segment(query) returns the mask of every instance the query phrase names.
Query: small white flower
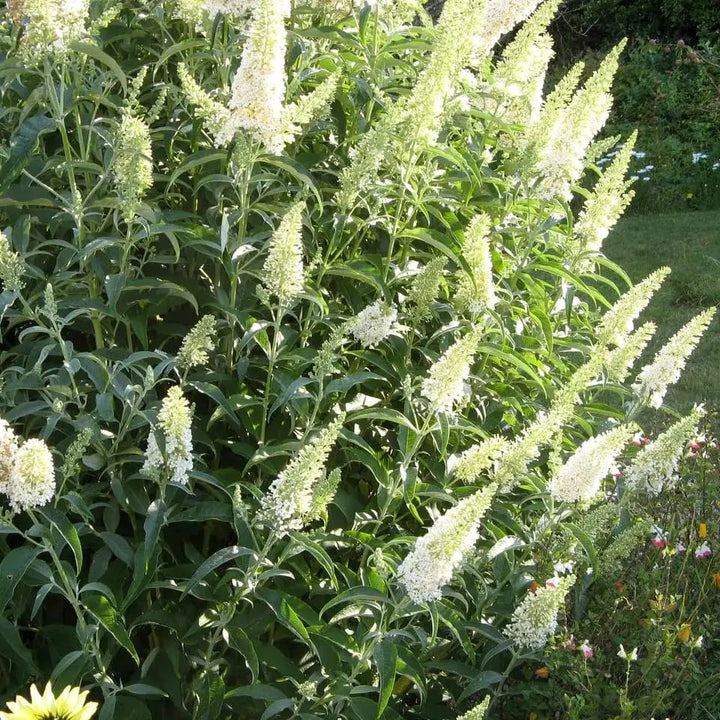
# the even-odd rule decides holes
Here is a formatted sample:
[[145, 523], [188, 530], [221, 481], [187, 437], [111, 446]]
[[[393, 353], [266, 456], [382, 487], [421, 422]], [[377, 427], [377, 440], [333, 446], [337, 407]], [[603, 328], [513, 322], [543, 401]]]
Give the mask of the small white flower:
[[638, 648], [636, 647], [628, 654], [625, 650], [622, 643], [619, 645], [620, 649], [617, 654], [621, 658], [628, 661], [632, 662], [637, 661], [638, 657]]
[[440, 358], [430, 369], [428, 377], [424, 381], [422, 387], [422, 395], [429, 400], [432, 411], [447, 413], [452, 413], [459, 402], [466, 396], [468, 387], [467, 382], [470, 372], [470, 365], [473, 359], [480, 337], [473, 331], [450, 346]]
[[379, 343], [389, 335], [397, 318], [397, 311], [394, 306], [385, 304], [379, 300], [361, 311], [351, 322], [351, 333], [363, 347], [371, 347]]
[[505, 630], [505, 634], [514, 644], [531, 649], [541, 649], [557, 629], [557, 615], [560, 608], [564, 603], [566, 596], [576, 579], [574, 575], [568, 575], [559, 579], [557, 585], [547, 585], [543, 587], [538, 587], [535, 593], [529, 592], [519, 606], [515, 609], [510, 623]]
[[634, 425], [621, 425], [584, 442], [570, 458], [565, 462], [549, 485], [549, 491], [554, 498], [565, 502], [588, 501], [599, 492], [602, 482], [615, 462], [616, 457], [622, 450], [633, 433]]
[[557, 574], [567, 574], [572, 572], [576, 564], [575, 561], [570, 560], [566, 562], [558, 561], [552, 566]]
[[170, 481], [182, 485], [187, 485], [190, 473], [193, 467], [191, 426], [192, 420], [191, 408], [180, 387], [172, 386], [163, 400], [158, 416], [158, 427], [163, 432], [165, 443], [165, 457], [160, 450], [155, 432], [149, 434], [145, 460], [141, 472], [156, 480], [160, 480], [163, 469], [169, 474]]
[[15, 460], [8, 480], [1, 490], [8, 496], [12, 509], [17, 512], [42, 506], [48, 503], [53, 497], [55, 493], [55, 478], [53, 461], [51, 453], [45, 442], [39, 439], [29, 439], [22, 444], [15, 454]]
[[406, 557], [398, 568], [398, 578], [404, 586], [413, 602], [419, 603], [439, 599], [442, 587], [450, 582], [455, 571], [474, 546], [479, 536], [479, 523], [490, 505], [497, 488], [495, 483], [486, 488], [478, 491], [462, 500], [439, 517], [425, 535], [417, 539], [414, 548]]

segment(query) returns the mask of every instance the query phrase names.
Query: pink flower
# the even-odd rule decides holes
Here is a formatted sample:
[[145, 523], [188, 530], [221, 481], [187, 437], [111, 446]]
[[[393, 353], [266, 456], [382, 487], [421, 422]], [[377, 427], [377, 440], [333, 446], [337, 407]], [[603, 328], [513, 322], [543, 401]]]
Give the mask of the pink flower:
[[587, 638], [580, 647], [580, 649], [586, 659], [593, 657], [594, 651], [590, 645]]
[[677, 554], [681, 554], [687, 551], [686, 546], [681, 542], [679, 540], [675, 547], [675, 553]]
[[654, 536], [652, 540], [653, 545], [658, 548], [664, 548], [667, 543], [668, 537], [668, 532], [664, 530], [658, 526], [654, 526], [651, 531]]
[[711, 550], [706, 540], [701, 545], [697, 547], [694, 554], [696, 559], [702, 559], [711, 556]]
[[546, 580], [546, 586], [550, 588], [557, 588], [559, 583], [559, 578], [556, 573], [556, 575]]

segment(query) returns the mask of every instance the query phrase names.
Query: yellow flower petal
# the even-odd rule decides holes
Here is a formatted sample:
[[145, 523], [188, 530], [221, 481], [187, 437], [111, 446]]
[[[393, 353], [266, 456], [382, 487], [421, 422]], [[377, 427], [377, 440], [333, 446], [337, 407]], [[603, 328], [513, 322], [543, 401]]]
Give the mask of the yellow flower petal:
[[51, 718], [59, 720], [90, 720], [98, 708], [98, 704], [94, 702], [85, 703], [89, 691], [82, 691], [78, 688], [68, 686], [56, 697], [53, 692], [51, 684], [48, 682], [42, 695], [34, 684], [30, 689], [30, 700], [17, 695], [15, 701], [7, 702], [7, 711], [0, 712], [0, 720], [47, 720]]

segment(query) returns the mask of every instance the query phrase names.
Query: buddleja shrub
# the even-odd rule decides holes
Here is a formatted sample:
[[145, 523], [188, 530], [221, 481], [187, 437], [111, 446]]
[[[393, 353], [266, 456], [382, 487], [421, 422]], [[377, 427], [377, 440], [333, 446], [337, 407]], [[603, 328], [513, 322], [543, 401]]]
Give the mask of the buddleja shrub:
[[[0, 571], [2, 678], [7, 698], [35, 683], [88, 689], [101, 718], [417, 718], [482, 717], [490, 702], [510, 691], [519, 665], [538, 656], [556, 630], [559, 611], [588, 590], [598, 557], [592, 535], [578, 523], [588, 508], [609, 505], [620, 516], [603, 534], [625, 532], [632, 504], [666, 486], [700, 412], [681, 420], [633, 459], [634, 418], [643, 405], [658, 407], [711, 317], [709, 310], [692, 321], [635, 377], [631, 368], [655, 328], [632, 325], [666, 273], [659, 271], [610, 306], [603, 295], [601, 243], [633, 193], [624, 178], [633, 137], [599, 178], [592, 163], [609, 145], [591, 145], [611, 106], [609, 90], [620, 47], [583, 84], [578, 66], [543, 100], [543, 77], [553, 51], [545, 31], [558, 3], [449, 0], [436, 26], [412, 3], [354, 7], [323, 3], [291, 7], [287, 0], [161, 3], [13, 0], [3, 18], [0, 278], [3, 324], [0, 490], [5, 498]], [[535, 11], [497, 59], [490, 59], [495, 43]], [[577, 186], [587, 169], [595, 180], [591, 193]], [[630, 466], [618, 482], [609, 471], [620, 460]], [[575, 220], [570, 203], [585, 199]]]

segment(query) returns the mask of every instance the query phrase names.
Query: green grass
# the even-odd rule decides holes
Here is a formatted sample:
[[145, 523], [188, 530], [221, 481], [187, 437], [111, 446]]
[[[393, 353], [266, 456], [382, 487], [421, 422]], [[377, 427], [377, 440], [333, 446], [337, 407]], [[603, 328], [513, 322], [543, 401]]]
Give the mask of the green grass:
[[[660, 346], [689, 319], [703, 309], [720, 305], [720, 211], [632, 216], [621, 220], [603, 246], [606, 255], [625, 270], [633, 281], [637, 282], [659, 267], [669, 266], [672, 272], [644, 314], [642, 320], [652, 320], [658, 324], [658, 333], [641, 361], [646, 362]], [[688, 362], [682, 378], [667, 394], [665, 403], [679, 411], [686, 411], [695, 403], [704, 402], [711, 408], [720, 408], [720, 315], [713, 322]]]

